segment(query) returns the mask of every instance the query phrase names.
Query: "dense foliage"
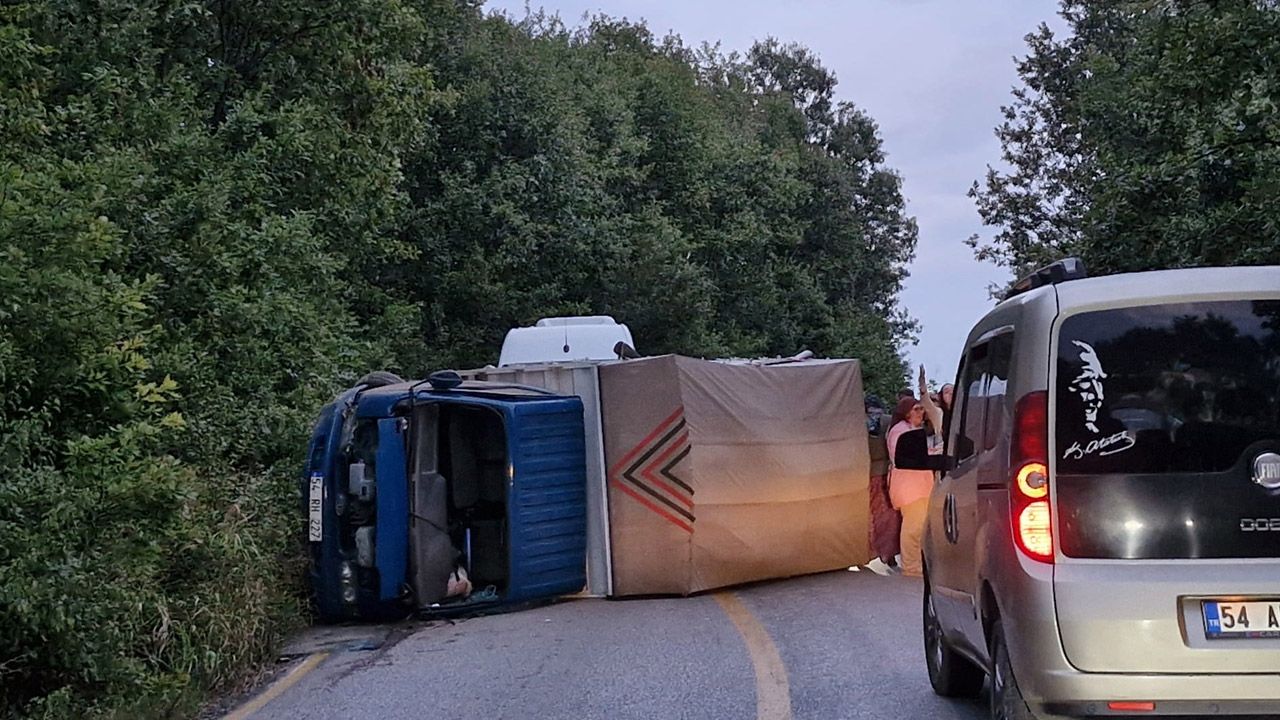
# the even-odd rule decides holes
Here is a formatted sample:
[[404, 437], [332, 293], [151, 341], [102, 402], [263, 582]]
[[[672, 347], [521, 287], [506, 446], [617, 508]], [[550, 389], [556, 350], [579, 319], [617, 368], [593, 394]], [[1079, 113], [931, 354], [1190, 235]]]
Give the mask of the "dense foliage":
[[979, 256], [1021, 271], [1067, 254], [1083, 257], [1092, 274], [1187, 266], [1280, 263], [1280, 5], [1274, 0], [1181, 0], [1143, 1], [1064, 0], [1061, 13], [1072, 31], [1063, 39], [1044, 26], [1028, 37], [1030, 53], [1018, 66], [1022, 81], [997, 133], [1003, 145], [1004, 168], [990, 170], [983, 185], [972, 191], [985, 222], [999, 229], [990, 243], [973, 242]]
[[766, 41], [742, 57], [692, 50], [634, 25], [601, 19], [577, 31], [536, 15], [520, 23], [488, 17], [467, 0], [215, 0], [34, 0], [0, 5], [0, 586], [0, 716], [188, 716], [206, 691], [235, 684], [304, 613], [299, 584], [295, 478], [309, 421], [322, 402], [367, 369], [390, 368], [408, 374], [493, 361], [503, 330], [553, 313], [608, 312], [631, 324], [642, 351], [750, 355], [813, 351], [864, 358], [870, 386], [888, 390], [904, 379], [898, 348], [913, 329], [895, 301], [916, 238], [894, 173], [886, 167], [874, 122], [851, 106], [833, 102], [834, 77], [803, 49]]
[[913, 330], [894, 302], [917, 237], [914, 222], [905, 215], [898, 177], [886, 167], [874, 123], [854, 107], [832, 101], [835, 78], [801, 48], [766, 41], [742, 58], [688, 50], [673, 39], [658, 41], [643, 27], [600, 19], [576, 32], [540, 15], [518, 24], [482, 22], [436, 57], [435, 70], [451, 92], [449, 106], [435, 116], [436, 142], [407, 159], [406, 172], [413, 207], [403, 238], [420, 254], [418, 262], [400, 266], [393, 280], [398, 296], [410, 298], [421, 308], [422, 366], [455, 366], [491, 362], [507, 328], [547, 315], [607, 311], [630, 325], [644, 353], [678, 352], [706, 356], [791, 354], [807, 347], [821, 354], [861, 357], [871, 384], [891, 388], [903, 375], [896, 348]]

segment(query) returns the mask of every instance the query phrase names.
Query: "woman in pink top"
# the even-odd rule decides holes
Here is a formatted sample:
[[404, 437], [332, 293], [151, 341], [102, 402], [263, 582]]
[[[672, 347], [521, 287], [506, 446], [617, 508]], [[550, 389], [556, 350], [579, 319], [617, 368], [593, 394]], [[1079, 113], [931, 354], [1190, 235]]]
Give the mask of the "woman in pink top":
[[[891, 466], [889, 480], [890, 500], [894, 507], [900, 510], [903, 518], [900, 537], [903, 575], [918, 577], [922, 575], [921, 543], [929, 496], [934, 483], [934, 473], [927, 470], [906, 470]], [[887, 440], [890, 460], [892, 464], [898, 440], [903, 433], [923, 426], [925, 412], [922, 403], [912, 398], [901, 399], [893, 415], [894, 421], [888, 433]]]

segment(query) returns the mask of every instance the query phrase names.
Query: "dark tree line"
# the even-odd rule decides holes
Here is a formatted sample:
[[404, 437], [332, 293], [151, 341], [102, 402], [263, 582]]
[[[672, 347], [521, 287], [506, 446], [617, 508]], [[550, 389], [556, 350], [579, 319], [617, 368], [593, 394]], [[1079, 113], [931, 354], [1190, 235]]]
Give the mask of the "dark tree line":
[[491, 362], [507, 328], [550, 314], [607, 312], [630, 324], [644, 352], [711, 356], [791, 354], [801, 349], [864, 358], [871, 382], [893, 387], [903, 375], [897, 349], [914, 328], [895, 304], [905, 265], [915, 249], [915, 224], [905, 213], [899, 179], [885, 164], [874, 122], [853, 107], [833, 102], [834, 77], [802, 48], [765, 41], [743, 58], [688, 49], [672, 38], [656, 39], [645, 27], [598, 18], [579, 30], [566, 29], [555, 20], [536, 15], [516, 24], [490, 19], [471, 28], [465, 42], [450, 42], [434, 61], [438, 82], [448, 85], [448, 99], [434, 115], [434, 141], [405, 159], [412, 210], [400, 236], [417, 252], [415, 261], [396, 268], [395, 289], [421, 308], [421, 329], [412, 339], [427, 338], [420, 367]]
[[801, 349], [864, 359], [869, 386], [888, 390], [904, 380], [899, 348], [914, 329], [896, 301], [917, 234], [871, 118], [834, 98], [835, 78], [805, 49], [767, 40], [739, 57], [654, 37], [644, 26], [599, 18], [577, 30], [538, 15], [518, 22], [485, 16], [467, 0], [203, 0], [34, 0], [0, 3], [0, 560], [0, 713], [11, 716], [186, 716], [209, 689], [227, 687], [268, 656], [279, 635], [304, 618], [294, 481], [310, 419], [336, 389], [375, 367], [411, 374], [494, 361], [504, 330], [544, 315], [606, 312], [630, 324], [643, 351], [713, 356], [790, 354]]

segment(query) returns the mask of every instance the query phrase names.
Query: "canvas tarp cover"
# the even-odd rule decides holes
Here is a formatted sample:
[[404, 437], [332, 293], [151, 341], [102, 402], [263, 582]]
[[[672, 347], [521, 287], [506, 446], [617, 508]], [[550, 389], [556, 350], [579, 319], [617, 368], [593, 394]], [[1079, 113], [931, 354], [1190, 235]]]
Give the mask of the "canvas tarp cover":
[[686, 594], [741, 583], [824, 571], [865, 563], [869, 558], [869, 458], [860, 368], [857, 361], [813, 362], [774, 366], [718, 363], [676, 356], [663, 356], [601, 366], [600, 376], [615, 595]]

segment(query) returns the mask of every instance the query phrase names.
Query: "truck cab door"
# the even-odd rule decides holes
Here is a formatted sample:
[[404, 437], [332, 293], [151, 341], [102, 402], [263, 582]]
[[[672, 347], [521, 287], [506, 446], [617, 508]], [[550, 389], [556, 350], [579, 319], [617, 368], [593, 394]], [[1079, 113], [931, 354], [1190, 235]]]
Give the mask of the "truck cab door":
[[409, 570], [415, 598], [420, 607], [438, 602], [445, 597], [449, 575], [455, 569], [454, 550], [448, 530], [448, 482], [439, 469], [439, 440], [440, 407], [433, 402], [417, 406], [414, 411], [413, 450], [411, 454], [409, 540]]
[[379, 600], [392, 600], [400, 596], [406, 577], [407, 565], [408, 503], [407, 462], [405, 442], [407, 423], [403, 418], [383, 418], [378, 420], [378, 444], [376, 454], [376, 508], [377, 516], [374, 552], [379, 581]]
[[552, 597], [581, 591], [586, 585], [587, 505], [586, 454], [582, 400], [576, 395], [515, 404], [506, 410], [506, 429], [511, 461], [509, 482], [510, 578], [507, 600], [513, 602]]

